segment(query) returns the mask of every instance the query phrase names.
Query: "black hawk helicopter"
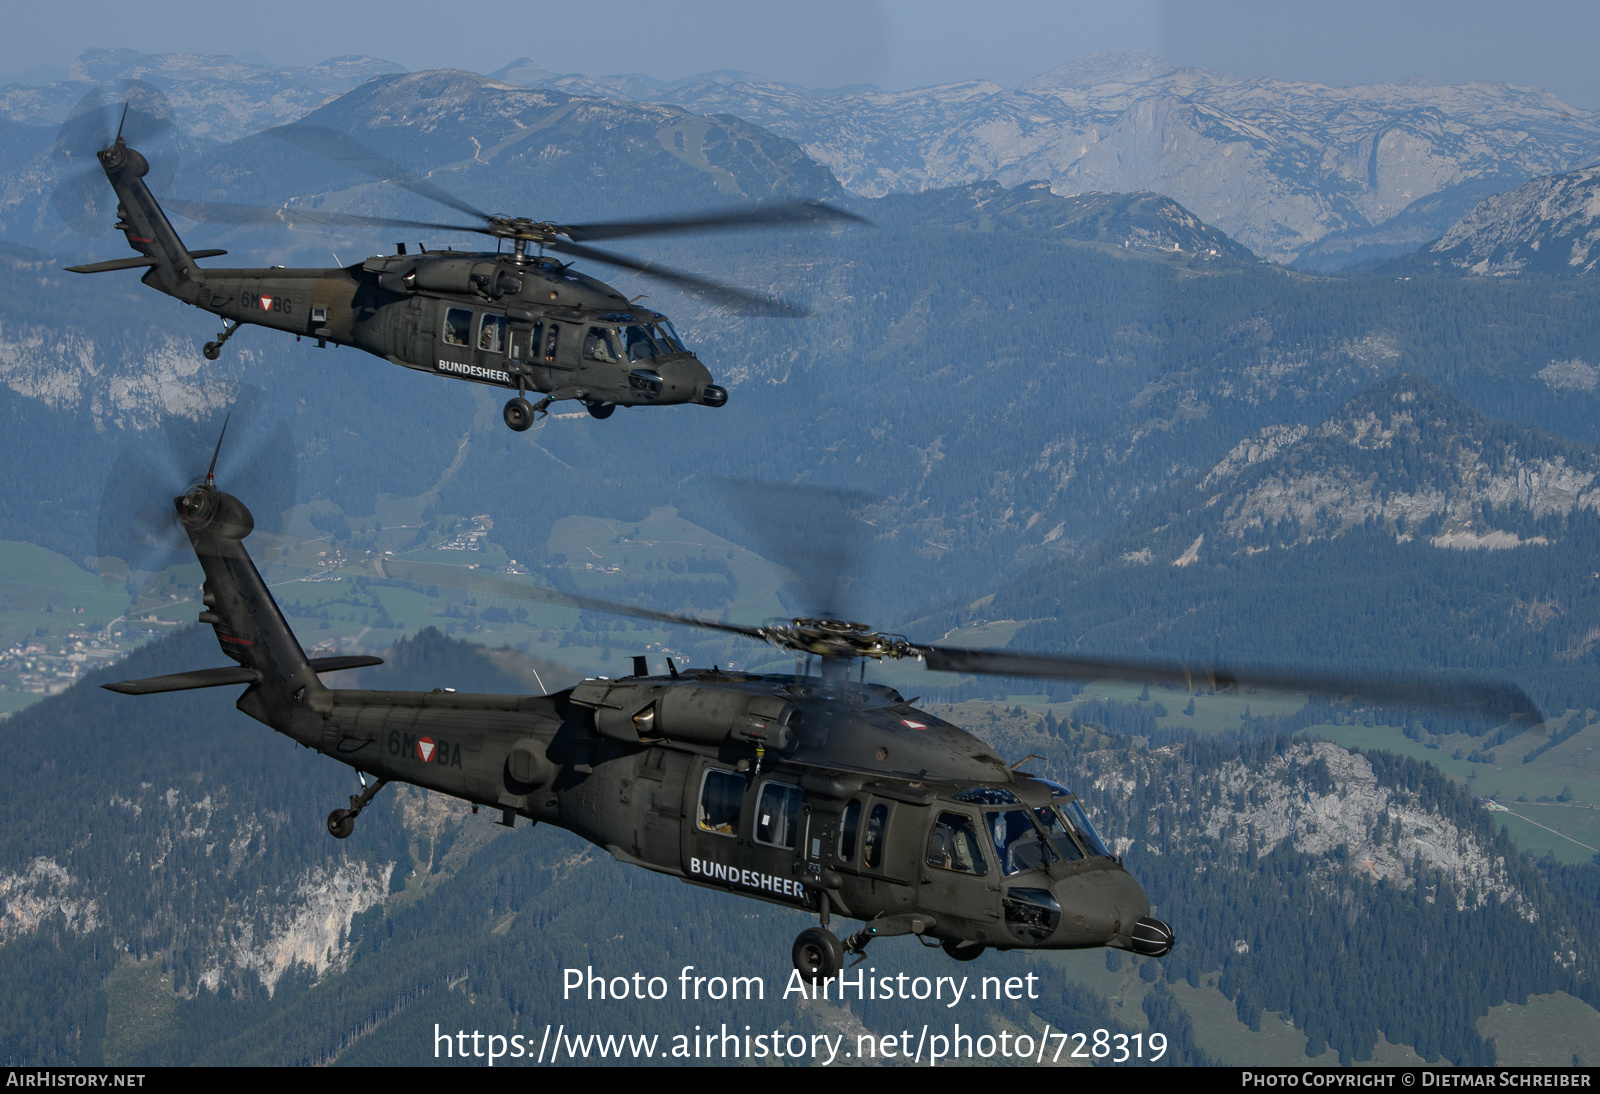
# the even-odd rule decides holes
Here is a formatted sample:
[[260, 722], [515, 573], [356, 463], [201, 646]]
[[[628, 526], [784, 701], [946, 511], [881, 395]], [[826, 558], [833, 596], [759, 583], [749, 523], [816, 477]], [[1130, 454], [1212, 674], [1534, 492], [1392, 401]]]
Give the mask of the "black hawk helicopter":
[[[586, 245], [590, 241], [649, 235], [862, 220], [818, 201], [758, 206], [682, 218], [573, 225], [484, 213], [341, 133], [302, 124], [268, 131], [269, 135], [445, 205], [471, 219], [471, 223], [451, 224], [313, 210], [264, 208], [193, 201], [168, 201], [170, 209], [197, 221], [237, 225], [401, 227], [477, 233], [511, 245], [509, 252], [405, 251], [340, 268], [203, 269], [195, 259], [222, 256], [223, 250], [188, 251], [145, 182], [152, 163], [124, 139], [126, 128], [154, 134], [170, 126], [160, 92], [143, 84], [131, 93], [113, 138], [102, 96], [91, 92], [63, 128], [53, 154], [70, 169], [91, 148], [117, 198], [116, 225], [139, 256], [65, 268], [83, 274], [145, 268], [144, 284], [223, 318], [224, 329], [203, 351], [213, 361], [242, 325], [256, 325], [315, 339], [318, 346], [351, 345], [400, 366], [516, 391], [502, 413], [510, 429], [524, 431], [556, 400], [578, 399], [594, 418], [607, 419], [617, 407], [693, 403], [720, 408], [728, 397], [664, 315], [631, 302], [612, 287], [546, 255], [546, 251], [634, 270], [747, 314], [796, 317], [804, 311], [779, 300]], [[85, 180], [81, 172], [59, 183], [54, 194], [58, 212], [82, 231]], [[526, 399], [529, 391], [545, 395], [535, 404]]]
[[[1166, 665], [924, 645], [836, 618], [794, 618], [752, 627], [621, 605], [495, 579], [481, 587], [454, 567], [383, 560], [380, 573], [403, 581], [470, 584], [473, 589], [736, 634], [821, 659], [821, 676], [682, 669], [652, 676], [642, 655], [628, 678], [594, 678], [549, 696], [331, 689], [318, 674], [382, 663], [372, 656], [306, 657], [243, 544], [255, 523], [245, 504], [216, 487], [212, 472], [173, 501], [176, 516], [204, 571], [202, 623], [210, 624], [232, 666], [103, 685], [133, 695], [243, 685], [237, 709], [298, 742], [358, 770], [365, 789], [326, 819], [333, 837], [350, 837], [357, 817], [388, 781], [409, 783], [502, 811], [500, 822], [513, 827], [518, 816], [567, 828], [625, 862], [701, 885], [816, 913], [821, 925], [802, 930], [793, 947], [794, 964], [805, 976], [830, 977], [874, 938], [913, 934], [964, 961], [986, 949], [1115, 947], [1154, 957], [1169, 953], [1175, 938], [1068, 787], [1015, 770], [977, 738], [881, 685], [849, 680], [854, 661], [916, 658], [935, 671], [1063, 678], [1115, 677], [1191, 687], [1247, 684], [1479, 710], [1504, 718], [1536, 710], [1516, 686], [1437, 679], [1360, 684], [1307, 674], [1238, 674]], [[864, 922], [843, 941], [829, 928], [835, 915]]]

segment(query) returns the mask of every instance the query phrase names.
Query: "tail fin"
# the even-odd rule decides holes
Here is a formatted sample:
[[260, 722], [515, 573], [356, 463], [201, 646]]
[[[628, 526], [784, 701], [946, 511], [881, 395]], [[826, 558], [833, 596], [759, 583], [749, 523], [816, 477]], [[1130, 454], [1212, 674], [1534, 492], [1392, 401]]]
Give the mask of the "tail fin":
[[225, 253], [220, 251], [190, 253], [185, 247], [143, 180], [150, 167], [143, 155], [126, 145], [120, 136], [111, 145], [97, 154], [118, 199], [118, 218], [116, 227], [123, 232], [129, 244], [142, 258], [115, 260], [68, 268], [70, 272], [88, 273], [149, 266], [143, 282], [188, 303], [195, 303], [199, 298], [204, 275], [193, 259]]
[[237, 669], [220, 668], [105, 685], [108, 689], [131, 695], [236, 684], [251, 684], [239, 701], [239, 709], [265, 723], [288, 732], [292, 708], [331, 709], [331, 696], [316, 673], [381, 664], [381, 658], [361, 655], [308, 659], [277, 606], [242, 542], [255, 527], [251, 513], [238, 499], [220, 491], [208, 480], [173, 501], [205, 574], [200, 622], [212, 625], [222, 652], [239, 665]]

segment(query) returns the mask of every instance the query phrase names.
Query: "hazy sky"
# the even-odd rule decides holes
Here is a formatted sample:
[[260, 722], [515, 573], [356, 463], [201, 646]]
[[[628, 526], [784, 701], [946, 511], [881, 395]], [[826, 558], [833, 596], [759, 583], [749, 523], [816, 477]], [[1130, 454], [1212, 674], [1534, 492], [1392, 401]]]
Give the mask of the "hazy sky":
[[815, 88], [865, 82], [895, 89], [974, 78], [1013, 85], [1056, 65], [1108, 48], [1148, 48], [1178, 63], [1259, 76], [1345, 85], [1423, 75], [1442, 83], [1488, 80], [1543, 85], [1574, 105], [1600, 109], [1600, 2], [1453, 0], [1322, 0], [1124, 0], [1118, 3], [1029, 0], [820, 0], [611, 0], [603, 5], [537, 0], [478, 0], [470, 4], [399, 0], [376, 3], [276, 0], [269, 3], [203, 4], [180, 0], [84, 0], [32, 5], [10, 0], [0, 49], [0, 73], [9, 76], [39, 66], [64, 66], [84, 48], [121, 46], [147, 52], [258, 53], [280, 64], [303, 65], [344, 53], [374, 54], [413, 69], [448, 66], [488, 73], [524, 55], [555, 71], [594, 74], [640, 72], [668, 79], [719, 68], [742, 69]]

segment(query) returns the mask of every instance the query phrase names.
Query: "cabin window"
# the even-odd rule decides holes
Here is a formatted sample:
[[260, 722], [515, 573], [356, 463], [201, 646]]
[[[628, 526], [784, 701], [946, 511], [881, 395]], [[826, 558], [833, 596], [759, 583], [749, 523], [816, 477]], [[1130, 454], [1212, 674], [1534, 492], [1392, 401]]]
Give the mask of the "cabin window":
[[615, 333], [607, 328], [590, 327], [585, 338], [583, 352], [585, 357], [608, 363], [617, 363], [622, 360]]
[[559, 338], [560, 324], [550, 323], [544, 337], [544, 344], [543, 357], [546, 362], [551, 363], [556, 361]]
[[845, 811], [840, 831], [839, 856], [842, 861], [850, 861], [854, 857], [861, 819], [862, 805], [860, 801], [851, 801]]
[[1045, 842], [1043, 836], [1030, 820], [1026, 809], [987, 812], [986, 821], [1003, 875], [1009, 876], [1026, 871], [1041, 868], [1054, 858]]
[[481, 319], [478, 350], [501, 355], [506, 352], [508, 324], [506, 316], [502, 315], [484, 314]]
[[451, 308], [447, 310], [443, 332], [443, 341], [448, 345], [470, 346], [472, 319], [472, 313], [470, 309]]
[[881, 865], [883, 853], [883, 846], [887, 826], [888, 806], [880, 803], [873, 807], [869, 815], [864, 841], [863, 862], [866, 867], [875, 868]]
[[973, 818], [963, 813], [941, 812], [930, 835], [927, 857], [928, 865], [941, 869], [983, 876], [986, 872], [986, 865], [982, 855], [977, 829]]
[[704, 779], [698, 813], [698, 823], [701, 830], [729, 836], [738, 836], [739, 817], [745, 784], [743, 776], [727, 771], [711, 769], [707, 771]]
[[756, 814], [756, 841], [785, 849], [791, 849], [795, 846], [802, 805], [802, 793], [799, 787], [775, 782], [767, 782], [762, 787]]

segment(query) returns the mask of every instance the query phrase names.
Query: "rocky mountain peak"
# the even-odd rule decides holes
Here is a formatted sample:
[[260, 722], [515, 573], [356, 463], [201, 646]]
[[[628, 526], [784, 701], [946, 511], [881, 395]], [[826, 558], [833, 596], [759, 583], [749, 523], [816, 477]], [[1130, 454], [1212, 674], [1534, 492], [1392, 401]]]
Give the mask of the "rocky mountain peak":
[[1600, 261], [1600, 165], [1537, 178], [1510, 192], [1484, 199], [1417, 258], [1418, 264], [1478, 276], [1504, 277], [1538, 274], [1560, 277], [1586, 276], [1594, 271]]
[[1593, 451], [1532, 429], [1495, 422], [1420, 377], [1400, 375], [1352, 398], [1321, 425], [1271, 425], [1240, 442], [1178, 499], [1179, 511], [1159, 527], [1132, 534], [1119, 549], [1125, 562], [1189, 565], [1206, 556], [1244, 554], [1334, 538], [1356, 529], [1384, 527], [1401, 543], [1417, 540], [1441, 549], [1494, 550], [1548, 545], [1550, 532], [1529, 525], [1582, 510], [1600, 511], [1600, 458]]

